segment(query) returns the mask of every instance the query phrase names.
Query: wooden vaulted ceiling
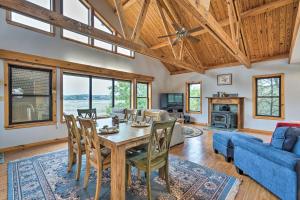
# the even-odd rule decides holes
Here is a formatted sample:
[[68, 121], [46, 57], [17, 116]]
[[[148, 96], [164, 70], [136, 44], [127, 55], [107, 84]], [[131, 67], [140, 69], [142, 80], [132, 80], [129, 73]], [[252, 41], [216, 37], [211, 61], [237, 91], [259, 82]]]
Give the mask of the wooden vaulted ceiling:
[[[242, 34], [241, 36], [244, 40], [244, 52], [252, 63], [254, 62], [277, 58], [288, 57], [290, 50], [296, 16], [299, 4], [299, 0], [238, 0], [238, 14], [241, 19]], [[161, 0], [169, 9], [175, 19], [181, 25], [189, 29], [199, 27], [199, 31], [193, 34], [201, 41], [197, 43], [192, 43], [186, 42], [182, 52], [184, 62], [197, 66], [202, 66], [207, 69], [229, 66], [239, 65], [240, 63], [218, 40], [200, 26], [199, 20], [192, 14], [185, 9], [174, 0]], [[177, 45], [172, 49], [167, 38], [158, 39], [159, 36], [166, 35], [166, 31], [162, 19], [156, 0], [149, 0], [150, 3], [140, 35], [140, 39], [150, 48], [170, 57], [174, 56], [174, 52], [179, 54], [181, 46]], [[222, 27], [228, 36], [232, 37], [228, 7], [227, 3], [232, 0], [211, 0], [209, 11]], [[125, 23], [129, 29], [134, 29], [137, 20], [141, 9], [145, 0], [122, 0]], [[188, 72], [188, 70], [176, 67], [171, 64], [164, 63], [167, 69], [173, 74]], [[175, 32], [170, 18], [166, 12], [162, 12], [166, 15], [167, 25], [171, 32]], [[107, 0], [111, 6], [115, 11], [115, 0]]]

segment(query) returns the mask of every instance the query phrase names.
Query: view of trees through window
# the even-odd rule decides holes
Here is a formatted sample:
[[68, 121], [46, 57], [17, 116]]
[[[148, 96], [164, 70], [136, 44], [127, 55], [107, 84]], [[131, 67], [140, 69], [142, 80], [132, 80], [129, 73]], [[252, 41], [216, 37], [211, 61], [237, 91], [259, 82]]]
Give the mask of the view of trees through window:
[[63, 111], [68, 114], [72, 114], [77, 115], [77, 109], [83, 109], [96, 108], [98, 115], [112, 114], [112, 107], [123, 108], [131, 108], [131, 82], [111, 79], [100, 78], [96, 77], [64, 73], [63, 78]]
[[188, 84], [188, 106], [189, 104], [188, 110], [191, 112], [201, 112], [201, 83], [192, 83]]
[[281, 78], [279, 77], [271, 77], [269, 78], [257, 78], [256, 81], [256, 115], [259, 116], [265, 116], [280, 117], [280, 98], [281, 82]]
[[137, 109], [148, 109], [148, 84], [146, 83], [137, 83], [137, 101], [136, 99], [137, 105]]

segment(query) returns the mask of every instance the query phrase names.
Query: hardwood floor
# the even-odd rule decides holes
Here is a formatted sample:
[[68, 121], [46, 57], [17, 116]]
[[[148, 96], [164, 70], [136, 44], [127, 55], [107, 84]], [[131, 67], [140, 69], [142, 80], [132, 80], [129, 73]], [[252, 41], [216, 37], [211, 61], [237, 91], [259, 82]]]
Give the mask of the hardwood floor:
[[[188, 139], [186, 139], [184, 144], [177, 145], [171, 149], [171, 154], [175, 155], [179, 157], [208, 167], [235, 177], [239, 178], [242, 182], [236, 199], [241, 200], [268, 200], [277, 199], [277, 198], [261, 186], [247, 176], [241, 176], [236, 173], [235, 168], [233, 164], [225, 162], [223, 156], [215, 154], [212, 149], [212, 136], [211, 132], [205, 132], [202, 136]], [[43, 145], [44, 146], [34, 147], [21, 151], [9, 152], [5, 154], [5, 164], [0, 164], [0, 200], [4, 200], [7, 199], [7, 162], [18, 159], [28, 157], [53, 151], [64, 148], [67, 148], [67, 143], [63, 142], [63, 143]], [[270, 136], [262, 135], [255, 135], [261, 138], [266, 141], [270, 141]]]

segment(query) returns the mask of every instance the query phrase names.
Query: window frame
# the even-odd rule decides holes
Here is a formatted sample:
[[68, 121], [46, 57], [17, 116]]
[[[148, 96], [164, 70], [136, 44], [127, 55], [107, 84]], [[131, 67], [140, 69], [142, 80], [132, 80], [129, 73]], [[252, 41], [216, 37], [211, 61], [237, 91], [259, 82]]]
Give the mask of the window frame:
[[[4, 111], [5, 115], [4, 126], [5, 129], [10, 129], [23, 128], [40, 126], [55, 125], [57, 121], [56, 116], [56, 69], [55, 67], [35, 65], [22, 62], [9, 61], [5, 61], [4, 66], [4, 104], [5, 106]], [[10, 72], [11, 70], [10, 65], [15, 65], [18, 67], [16, 68], [30, 69], [40, 71], [51, 71], [50, 74], [51, 77], [50, 88], [51, 95], [49, 95], [49, 98], [51, 98], [49, 111], [50, 111], [50, 119], [48, 120], [13, 123], [11, 125], [11, 111], [12, 107], [11, 102], [12, 97], [11, 92], [11, 76]]]
[[[258, 75], [252, 77], [252, 98], [253, 96], [252, 103], [252, 107], [253, 118], [256, 119], [275, 120], [284, 120], [285, 118], [285, 105], [284, 86], [284, 73], [278, 73], [278, 74]], [[279, 102], [280, 116], [257, 115], [257, 101], [258, 97], [257, 92], [258, 94], [257, 87], [257, 80], [262, 79], [269, 79], [272, 78], [280, 78], [279, 100]]]
[[[135, 86], [136, 92], [136, 104], [135, 108], [138, 109], [140, 109], [136, 106], [138, 106], [138, 99], [145, 99], [146, 97], [147, 101], [147, 108], [145, 109], [150, 109], [151, 105], [150, 107], [150, 96], [149, 98], [150, 94], [150, 83], [148, 82], [143, 82], [139, 81], [135, 83], [137, 84]], [[138, 84], [146, 84], [147, 86], [147, 96], [145, 97], [139, 97], [138, 94]]]
[[[93, 48], [118, 55], [126, 57], [126, 58], [135, 59], [135, 51], [129, 49], [131, 52], [132, 57], [124, 54], [118, 53], [117, 49], [118, 45], [104, 41], [102, 41], [112, 45], [112, 51], [94, 45], [95, 42], [94, 41], [95, 39], [88, 36], [88, 43], [86, 43], [72, 39], [68, 38], [63, 36], [63, 28], [61, 28], [60, 35], [62, 39], [77, 43], [83, 45], [84, 45], [87, 47]], [[84, 4], [88, 9], [89, 7], [89, 26], [91, 26], [95, 28], [94, 25], [94, 17], [96, 17], [109, 29], [114, 33], [112, 35], [121, 37], [120, 33], [99, 13], [87, 2], [84, 0], [77, 0]], [[61, 0], [61, 7], [60, 11], [63, 16], [63, 0]], [[121, 47], [124, 48], [126, 47]]]
[[[202, 105], [203, 101], [202, 92], [202, 81], [197, 81], [195, 82], [186, 82], [186, 112], [192, 114], [202, 114]], [[192, 98], [196, 98], [200, 99], [200, 111], [194, 111], [190, 110], [190, 99]], [[190, 97], [190, 85], [197, 85], [195, 84], [200, 84], [200, 97]]]
[[[63, 30], [71, 31], [69, 29], [60, 28], [60, 33], [61, 39], [62, 39], [73, 42], [84, 45], [88, 46], [92, 46], [91, 45], [92, 38], [85, 35], [82, 36], [84, 36], [88, 38], [88, 43], [86, 43], [70, 38], [64, 36], [63, 34]], [[92, 21], [91, 19], [93, 18], [92, 11], [93, 9], [86, 1], [82, 0], [77, 0], [80, 2], [88, 9], [88, 25], [91, 26], [92, 26]], [[66, 17], [71, 18], [69, 17], [64, 15], [63, 8], [63, 1], [65, 0], [61, 0], [60, 3], [60, 11], [61, 15], [62, 15]], [[73, 31], [72, 31], [70, 32], [74, 32]], [[73, 33], [77, 33], [76, 32], [75, 32]], [[80, 34], [79, 33], [78, 33], [76, 34]], [[81, 34], [79, 35], [83, 35]]]
[[[43, 34], [53, 37], [55, 37], [55, 35], [56, 27], [48, 23], [46, 23], [50, 25], [51, 32], [50, 30], [50, 32], [39, 29], [34, 27], [17, 22], [13, 21], [11, 17], [11, 15], [12, 11], [7, 10], [6, 13], [6, 20], [7, 24], [8, 24], [19, 27], [32, 31]], [[51, 11], [55, 11], [55, 1], [57, 0], [50, 0], [51, 10]], [[31, 16], [27, 16], [22, 14], [22, 15], [39, 21], [44, 22], [39, 19]]]
[[60, 106], [61, 118], [61, 122], [64, 123], [63, 114], [64, 113], [63, 100], [64, 93], [63, 92], [63, 78], [64, 74], [67, 74], [72, 76], [87, 77], [89, 78], [89, 109], [92, 109], [92, 95], [93, 97], [92, 90], [92, 80], [93, 78], [98, 79], [111, 80], [112, 82], [112, 107], [114, 107], [115, 101], [114, 86], [114, 82], [117, 81], [121, 81], [130, 82], [130, 107], [133, 108], [132, 101], [134, 95], [133, 92], [132, 87], [134, 83], [133, 84], [133, 80], [127, 79], [123, 79], [111, 77], [107, 77], [90, 73], [86, 73], [72, 70], [61, 70], [60, 73]]

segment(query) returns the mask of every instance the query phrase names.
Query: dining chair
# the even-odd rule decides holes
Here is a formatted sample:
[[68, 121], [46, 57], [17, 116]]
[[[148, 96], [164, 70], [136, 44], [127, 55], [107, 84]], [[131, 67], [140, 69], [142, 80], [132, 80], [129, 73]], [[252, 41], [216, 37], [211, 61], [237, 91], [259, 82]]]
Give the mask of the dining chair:
[[168, 159], [169, 155], [170, 143], [175, 123], [176, 119], [173, 118], [167, 121], [161, 122], [154, 121], [151, 128], [151, 133], [148, 145], [147, 152], [143, 152], [137, 155], [128, 156], [126, 160], [126, 165], [127, 169], [126, 171], [127, 177], [131, 177], [131, 173], [130, 166], [133, 166], [140, 170], [144, 171], [146, 174], [147, 184], [148, 200], [151, 200], [151, 172], [160, 169], [164, 169], [164, 176], [166, 183], [168, 192], [170, 192], [169, 175], [169, 163]]
[[86, 170], [84, 180], [84, 186], [85, 190], [87, 188], [90, 175], [90, 168], [93, 167], [96, 171], [97, 175], [96, 186], [96, 190], [94, 199], [99, 199], [101, 190], [102, 174], [103, 170], [104, 170], [110, 167], [111, 158], [109, 149], [104, 147], [102, 148], [100, 145], [100, 139], [97, 133], [96, 125], [92, 119], [87, 119], [79, 118], [79, 120], [81, 127], [84, 139], [85, 139], [86, 163]]
[[154, 111], [148, 110], [144, 110], [143, 112], [142, 121], [143, 121], [147, 123], [151, 123], [155, 121], [160, 121], [160, 111]]
[[68, 172], [70, 172], [75, 161], [75, 156], [76, 158], [77, 165], [76, 176], [76, 180], [79, 180], [80, 176], [82, 157], [85, 153], [85, 149], [84, 142], [83, 137], [82, 139], [81, 129], [78, 128], [74, 115], [68, 115], [64, 113], [64, 116], [68, 130], [68, 149], [69, 151]]
[[96, 120], [97, 119], [97, 115], [95, 107], [94, 109], [77, 109], [78, 115], [78, 117], [83, 118]]
[[137, 110], [135, 109], [125, 109], [125, 119], [129, 121], [136, 121], [137, 119]]

